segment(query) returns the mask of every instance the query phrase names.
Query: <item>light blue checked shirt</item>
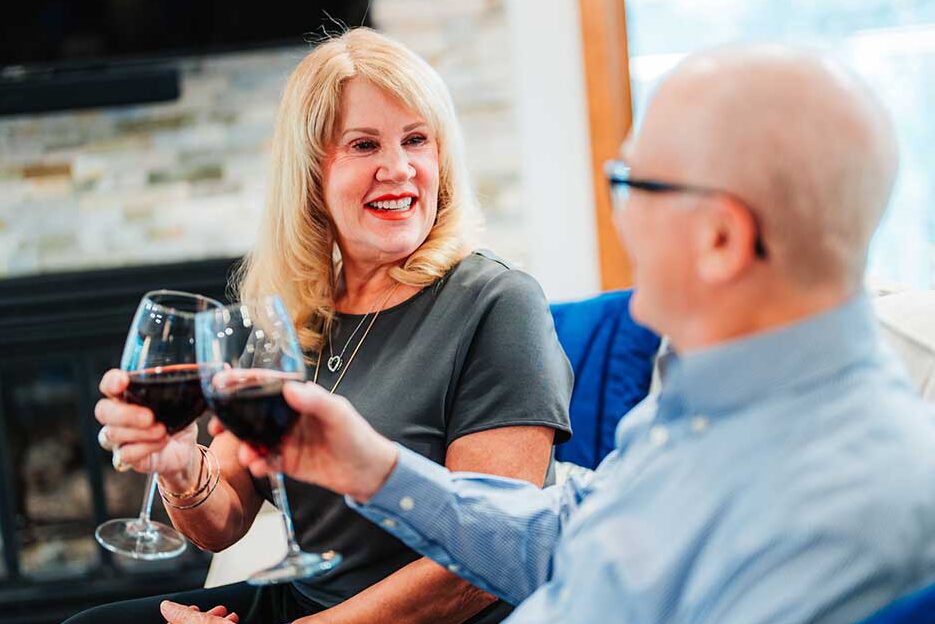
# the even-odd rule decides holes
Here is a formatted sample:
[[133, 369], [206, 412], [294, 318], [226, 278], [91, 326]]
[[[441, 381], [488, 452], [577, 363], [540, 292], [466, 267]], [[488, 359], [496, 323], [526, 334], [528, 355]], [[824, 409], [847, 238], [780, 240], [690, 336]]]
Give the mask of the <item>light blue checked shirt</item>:
[[549, 622], [654, 624], [854, 622], [935, 578], [935, 422], [931, 408], [917, 398], [901, 368], [881, 346], [872, 309], [863, 295], [847, 304], [806, 321], [679, 358], [667, 355], [661, 394], [638, 405], [618, 426], [616, 447], [589, 480], [576, 479], [541, 491], [523, 482], [471, 473], [453, 473], [403, 448], [387, 484], [365, 505], [349, 504], [414, 548], [485, 590], [519, 606], [507, 622], [544, 624]]

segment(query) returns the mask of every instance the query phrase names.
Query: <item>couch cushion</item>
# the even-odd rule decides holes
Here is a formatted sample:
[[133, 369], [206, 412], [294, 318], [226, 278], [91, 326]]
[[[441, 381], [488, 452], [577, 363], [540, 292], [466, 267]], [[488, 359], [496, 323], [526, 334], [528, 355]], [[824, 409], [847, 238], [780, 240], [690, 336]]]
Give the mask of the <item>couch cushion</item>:
[[883, 336], [903, 362], [911, 379], [926, 400], [935, 402], [935, 291], [905, 291], [874, 298], [873, 302]]
[[659, 346], [659, 336], [632, 321], [629, 312], [630, 290], [610, 292], [581, 301], [553, 304], [551, 308], [558, 336], [574, 370], [575, 380], [570, 407], [570, 415], [573, 434], [571, 441], [557, 447], [556, 458], [593, 469], [614, 448], [614, 435], [618, 421], [648, 394], [656, 352]]
[[931, 585], [896, 601], [864, 621], [860, 624], [935, 624], [935, 585]]

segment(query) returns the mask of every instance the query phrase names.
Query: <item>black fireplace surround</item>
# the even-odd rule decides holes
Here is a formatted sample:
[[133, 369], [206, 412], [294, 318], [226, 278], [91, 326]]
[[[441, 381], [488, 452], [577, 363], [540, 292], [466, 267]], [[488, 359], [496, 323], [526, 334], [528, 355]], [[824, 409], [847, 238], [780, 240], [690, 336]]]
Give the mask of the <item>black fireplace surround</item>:
[[[97, 426], [92, 409], [99, 396], [97, 384], [103, 371], [118, 364], [129, 323], [142, 294], [150, 289], [167, 288], [197, 292], [226, 301], [226, 283], [237, 260], [227, 258], [185, 263], [42, 275], [0, 280], [0, 540], [0, 624], [53, 624], [86, 607], [117, 600], [202, 586], [210, 557], [192, 546], [178, 559], [161, 562], [137, 562], [109, 553], [93, 542], [94, 526], [110, 518], [137, 514], [143, 497], [143, 475], [115, 472], [110, 465], [110, 455], [97, 446]], [[157, 496], [153, 514], [156, 519], [166, 518]]]

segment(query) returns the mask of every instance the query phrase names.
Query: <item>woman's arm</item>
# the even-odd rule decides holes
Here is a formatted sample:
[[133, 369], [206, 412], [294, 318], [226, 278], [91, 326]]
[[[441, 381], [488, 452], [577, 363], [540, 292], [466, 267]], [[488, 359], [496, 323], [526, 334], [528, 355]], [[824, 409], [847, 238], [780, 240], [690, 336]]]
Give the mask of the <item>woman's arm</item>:
[[[248, 471], [239, 463], [237, 456], [239, 442], [230, 432], [217, 433], [210, 447], [220, 466], [221, 478], [213, 493], [200, 505], [192, 509], [180, 510], [164, 505], [174, 526], [199, 547], [214, 552], [222, 550], [233, 544], [246, 534], [264, 501], [254, 487]], [[160, 486], [179, 492], [187, 491], [197, 477], [181, 474], [160, 476]]]
[[[391, 622], [403, 624], [429, 623], [454, 624], [465, 621], [493, 602], [495, 598], [454, 575], [430, 560], [422, 558], [399, 570], [339, 605], [322, 613], [295, 621], [302, 624]], [[450, 470], [486, 473], [525, 480], [542, 487], [550, 459], [554, 430], [548, 427], [534, 426], [510, 426], [465, 435], [452, 442], [448, 449], [445, 464]]]

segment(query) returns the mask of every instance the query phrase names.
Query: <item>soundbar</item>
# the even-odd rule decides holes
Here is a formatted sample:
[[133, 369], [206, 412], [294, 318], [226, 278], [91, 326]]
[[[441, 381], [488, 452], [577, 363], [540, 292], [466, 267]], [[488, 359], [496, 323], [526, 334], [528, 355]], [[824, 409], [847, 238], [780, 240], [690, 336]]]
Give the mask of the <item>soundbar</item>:
[[8, 67], [0, 76], [0, 115], [17, 115], [167, 101], [178, 99], [180, 92], [179, 70], [172, 66], [161, 65], [157, 66], [121, 66], [74, 70], [12, 71]]

